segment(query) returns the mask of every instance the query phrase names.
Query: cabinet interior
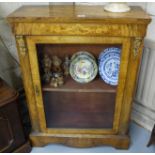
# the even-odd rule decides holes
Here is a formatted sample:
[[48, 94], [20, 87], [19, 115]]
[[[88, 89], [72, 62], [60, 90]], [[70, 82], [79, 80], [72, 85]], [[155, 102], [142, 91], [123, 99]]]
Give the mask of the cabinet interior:
[[[69, 76], [65, 78], [65, 82], [63, 86], [56, 88], [52, 87], [48, 84], [46, 84], [42, 81], [41, 83], [42, 87], [43, 101], [46, 120], [46, 128], [74, 128], [87, 129], [102, 128], [109, 129], [113, 128], [113, 124], [115, 109], [115, 102], [117, 86], [112, 86], [106, 83], [97, 75], [95, 79], [89, 83], [83, 84], [78, 83]], [[109, 47], [117, 47], [121, 48], [121, 44], [36, 44], [38, 59], [40, 77], [42, 77], [43, 69], [41, 64], [43, 56], [46, 53], [51, 57], [55, 55], [61, 58], [62, 62], [66, 56], [71, 57], [75, 53], [79, 51], [85, 51], [89, 52], [94, 55], [94, 56], [98, 65], [98, 57], [101, 52], [105, 49]]]

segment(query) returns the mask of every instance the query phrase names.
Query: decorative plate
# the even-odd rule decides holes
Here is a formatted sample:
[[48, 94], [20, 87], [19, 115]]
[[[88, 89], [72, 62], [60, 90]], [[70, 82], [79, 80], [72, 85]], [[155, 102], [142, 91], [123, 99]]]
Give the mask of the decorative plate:
[[80, 52], [79, 56], [77, 53], [77, 56], [72, 59], [70, 66], [70, 74], [72, 78], [76, 81], [80, 83], [87, 83], [91, 81], [96, 77], [98, 69], [97, 65], [94, 59], [86, 54], [85, 53], [81, 54]]
[[99, 56], [99, 74], [101, 77], [107, 84], [116, 85], [118, 84], [118, 78], [120, 62], [120, 50], [119, 48], [111, 47], [113, 48], [108, 48], [103, 51]]
[[76, 57], [83, 56], [87, 56], [95, 60], [95, 57], [90, 53], [86, 51], [80, 51], [72, 55], [71, 60], [75, 59]]

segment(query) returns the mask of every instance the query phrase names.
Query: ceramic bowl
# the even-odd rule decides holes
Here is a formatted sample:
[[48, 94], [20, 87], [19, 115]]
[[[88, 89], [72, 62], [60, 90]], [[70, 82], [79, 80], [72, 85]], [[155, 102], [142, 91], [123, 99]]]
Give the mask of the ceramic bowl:
[[111, 12], [121, 12], [119, 13], [123, 12], [127, 12], [130, 11], [130, 7], [126, 4], [128, 3], [125, 3], [121, 2], [123, 3], [119, 2], [116, 2], [112, 3], [107, 3], [109, 4], [105, 5], [104, 10]]

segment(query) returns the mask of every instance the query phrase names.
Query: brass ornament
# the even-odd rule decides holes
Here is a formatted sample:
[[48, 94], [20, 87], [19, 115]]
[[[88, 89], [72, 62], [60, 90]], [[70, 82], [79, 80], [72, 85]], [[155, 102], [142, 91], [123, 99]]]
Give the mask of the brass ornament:
[[21, 35], [17, 36], [16, 35], [16, 40], [18, 45], [20, 54], [23, 56], [25, 56], [27, 52], [26, 42], [24, 36], [19, 36]]
[[143, 39], [144, 38], [138, 37], [136, 37], [134, 41], [133, 49], [134, 57], [135, 59], [137, 57], [139, 49], [142, 43]]

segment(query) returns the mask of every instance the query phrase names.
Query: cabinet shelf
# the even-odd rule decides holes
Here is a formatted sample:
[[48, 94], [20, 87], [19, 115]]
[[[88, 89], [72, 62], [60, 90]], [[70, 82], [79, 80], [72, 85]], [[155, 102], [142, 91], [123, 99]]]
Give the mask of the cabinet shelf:
[[97, 92], [112, 93], [116, 93], [116, 86], [112, 86], [107, 84], [103, 81], [101, 79], [97, 78], [91, 82], [84, 84], [79, 83], [70, 78], [68, 78], [65, 80], [65, 84], [63, 86], [56, 88], [53, 87], [48, 84], [43, 85], [42, 90], [45, 91], [50, 91], [67, 92]]

